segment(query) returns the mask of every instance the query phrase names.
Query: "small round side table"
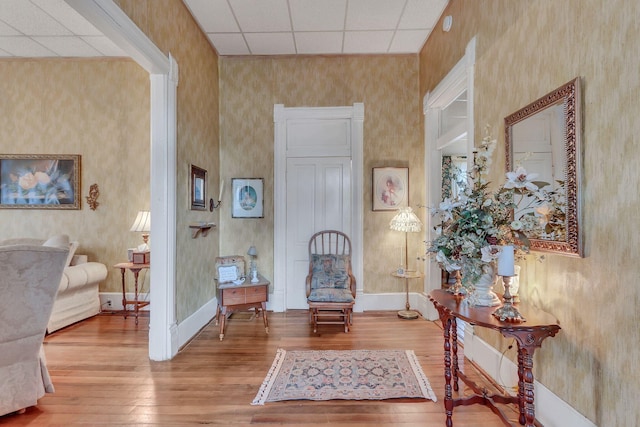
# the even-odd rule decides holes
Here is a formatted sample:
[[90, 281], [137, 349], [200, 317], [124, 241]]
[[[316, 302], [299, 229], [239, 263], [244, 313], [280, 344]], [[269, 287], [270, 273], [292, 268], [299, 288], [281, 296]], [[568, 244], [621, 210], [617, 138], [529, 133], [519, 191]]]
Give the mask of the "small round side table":
[[405, 285], [406, 299], [405, 310], [401, 310], [397, 313], [400, 318], [409, 320], [413, 319], [417, 319], [419, 317], [419, 313], [413, 310], [411, 310], [409, 300], [409, 279], [413, 279], [422, 278], [423, 274], [419, 271], [405, 270], [401, 274], [397, 271], [393, 271], [391, 274], [392, 276], [405, 279]]

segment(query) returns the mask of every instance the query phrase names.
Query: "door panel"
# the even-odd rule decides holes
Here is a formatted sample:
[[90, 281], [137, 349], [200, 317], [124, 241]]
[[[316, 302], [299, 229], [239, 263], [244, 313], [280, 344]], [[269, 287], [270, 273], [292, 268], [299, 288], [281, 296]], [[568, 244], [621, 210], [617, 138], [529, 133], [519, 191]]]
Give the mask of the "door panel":
[[315, 232], [326, 229], [335, 229], [350, 234], [351, 222], [351, 160], [345, 157], [318, 157], [314, 158], [287, 158], [287, 208], [286, 305], [286, 309], [304, 309], [308, 307], [306, 300], [305, 278], [308, 272], [308, 241]]

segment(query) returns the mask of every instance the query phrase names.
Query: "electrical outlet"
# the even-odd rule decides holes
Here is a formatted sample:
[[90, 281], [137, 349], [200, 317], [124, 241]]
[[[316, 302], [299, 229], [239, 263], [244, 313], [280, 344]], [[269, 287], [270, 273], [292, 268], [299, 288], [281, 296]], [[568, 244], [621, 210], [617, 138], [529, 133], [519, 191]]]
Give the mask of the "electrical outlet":
[[112, 307], [112, 302], [111, 300], [107, 300], [106, 303], [106, 304], [108, 307]]

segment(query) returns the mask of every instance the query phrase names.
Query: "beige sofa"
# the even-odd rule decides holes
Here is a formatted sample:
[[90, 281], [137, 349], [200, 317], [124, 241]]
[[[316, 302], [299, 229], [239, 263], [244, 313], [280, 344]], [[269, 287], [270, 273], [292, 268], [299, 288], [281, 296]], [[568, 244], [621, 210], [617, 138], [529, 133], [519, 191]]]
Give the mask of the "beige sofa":
[[47, 392], [51, 394], [54, 390], [47, 368], [42, 345], [48, 321], [68, 254], [68, 248], [53, 247], [38, 245], [13, 245], [0, 247], [0, 416], [36, 405], [38, 400]]
[[[53, 332], [71, 324], [95, 315], [100, 312], [99, 285], [107, 276], [107, 269], [104, 264], [97, 262], [88, 262], [87, 255], [75, 255], [75, 251], [78, 246], [77, 242], [68, 243], [70, 250], [65, 268], [61, 279], [51, 315], [47, 327], [49, 333]], [[0, 245], [7, 244], [24, 244], [41, 245], [46, 241], [38, 239], [21, 238], [23, 239], [11, 239], [0, 242]], [[62, 241], [69, 238], [65, 235], [53, 237], [50, 239]]]

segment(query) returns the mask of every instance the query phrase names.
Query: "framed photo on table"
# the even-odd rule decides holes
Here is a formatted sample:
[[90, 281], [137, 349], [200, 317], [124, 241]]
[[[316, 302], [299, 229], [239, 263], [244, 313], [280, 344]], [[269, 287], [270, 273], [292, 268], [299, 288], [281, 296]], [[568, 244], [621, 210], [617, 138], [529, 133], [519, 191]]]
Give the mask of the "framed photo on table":
[[194, 165], [191, 165], [191, 184], [190, 188], [191, 198], [190, 196], [191, 204], [191, 210], [206, 210], [205, 204], [206, 196], [206, 189], [207, 171]]
[[408, 197], [409, 191], [408, 184], [409, 168], [383, 167], [374, 167], [372, 175], [372, 207], [373, 211], [390, 211], [399, 209], [399, 208], [408, 206]]
[[264, 218], [263, 207], [264, 203], [263, 194], [263, 178], [232, 178], [232, 218]]
[[0, 208], [43, 209], [80, 209], [81, 155], [37, 155], [33, 154], [5, 155], [0, 154]]

